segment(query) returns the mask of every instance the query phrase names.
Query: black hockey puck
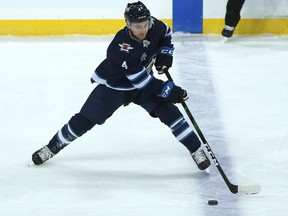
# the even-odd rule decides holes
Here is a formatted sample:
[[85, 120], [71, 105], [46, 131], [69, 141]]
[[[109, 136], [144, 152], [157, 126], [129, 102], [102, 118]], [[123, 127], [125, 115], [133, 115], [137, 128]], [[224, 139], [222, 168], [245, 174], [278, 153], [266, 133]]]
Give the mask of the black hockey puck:
[[218, 203], [218, 201], [216, 200], [209, 200], [208, 203], [210, 205], [217, 205]]

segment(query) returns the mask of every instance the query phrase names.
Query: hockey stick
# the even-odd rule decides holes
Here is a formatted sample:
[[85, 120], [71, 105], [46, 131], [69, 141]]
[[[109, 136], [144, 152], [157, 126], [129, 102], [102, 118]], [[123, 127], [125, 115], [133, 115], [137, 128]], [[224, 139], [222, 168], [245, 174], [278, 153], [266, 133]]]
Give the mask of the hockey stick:
[[[181, 102], [181, 103], [184, 109], [192, 123], [198, 134], [203, 143], [211, 157], [213, 161], [221, 175], [229, 189], [232, 193], [237, 194], [243, 194], [250, 195], [260, 193], [261, 189], [260, 185], [241, 186], [232, 184], [227, 177], [222, 168], [219, 162], [205, 138], [196, 121], [192, 115], [185, 102]], [[164, 71], [169, 81], [173, 82], [173, 80], [168, 70], [166, 68]]]

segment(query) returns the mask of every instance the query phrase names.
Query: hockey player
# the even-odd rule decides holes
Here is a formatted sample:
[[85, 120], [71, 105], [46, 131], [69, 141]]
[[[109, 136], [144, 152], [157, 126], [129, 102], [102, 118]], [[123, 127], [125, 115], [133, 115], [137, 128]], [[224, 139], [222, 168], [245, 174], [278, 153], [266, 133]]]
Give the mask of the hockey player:
[[225, 25], [222, 31], [222, 35], [227, 38], [228, 38], [232, 37], [235, 29], [241, 18], [240, 13], [240, 12], [245, 1], [246, 0], [228, 0], [226, 7], [225, 21]]
[[75, 114], [54, 136], [47, 145], [36, 151], [32, 156], [32, 160], [35, 165], [40, 165], [54, 156], [70, 143], [81, 136], [96, 125], [102, 125], [119, 107], [133, 103], [139, 105], [149, 113], [152, 117], [159, 118], [161, 122], [169, 127], [176, 138], [188, 149], [197, 165], [200, 170], [204, 170], [210, 166], [210, 161], [201, 147], [200, 141], [179, 110], [174, 104], [188, 99], [187, 91], [169, 81], [165, 82], [153, 76], [152, 66], [154, 65], [161, 75], [165, 68], [169, 68], [172, 66], [173, 52], [174, 48], [171, 42], [171, 31], [167, 24], [158, 20], [150, 15], [150, 12], [142, 2], [138, 1], [133, 3], [128, 3], [126, 7], [124, 15], [126, 23], [125, 27], [117, 33], [107, 49], [107, 57], [96, 69], [91, 78], [92, 83], [98, 83], [82, 107], [79, 113]]

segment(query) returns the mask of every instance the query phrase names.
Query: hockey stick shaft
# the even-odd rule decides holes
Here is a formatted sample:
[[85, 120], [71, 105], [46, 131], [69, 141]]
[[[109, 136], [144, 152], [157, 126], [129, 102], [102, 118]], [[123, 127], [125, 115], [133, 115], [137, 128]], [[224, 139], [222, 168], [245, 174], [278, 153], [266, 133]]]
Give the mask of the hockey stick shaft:
[[[193, 125], [199, 136], [201, 140], [205, 146], [213, 161], [225, 182], [231, 192], [235, 194], [239, 192], [239, 188], [238, 185], [235, 185], [231, 183], [223, 170], [217, 158], [216, 157], [207, 141], [194, 118], [185, 102], [181, 102], [181, 103], [186, 113]], [[248, 187], [250, 186], [245, 187], [241, 187], [241, 193], [246, 194], [252, 194], [259, 193], [260, 191], [260, 186], [256, 186], [258, 185], [254, 186]], [[168, 70], [166, 68], [165, 71], [164, 71], [169, 81], [174, 82]]]

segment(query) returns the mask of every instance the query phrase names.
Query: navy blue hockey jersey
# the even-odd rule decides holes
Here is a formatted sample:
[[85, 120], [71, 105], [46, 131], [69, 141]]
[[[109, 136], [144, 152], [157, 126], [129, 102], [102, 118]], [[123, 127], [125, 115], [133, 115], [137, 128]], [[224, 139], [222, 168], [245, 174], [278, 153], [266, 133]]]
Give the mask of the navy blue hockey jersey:
[[103, 84], [112, 89], [125, 91], [137, 89], [150, 91], [153, 92], [160, 83], [160, 85], [164, 82], [157, 79], [153, 76], [152, 68], [161, 47], [172, 47], [171, 40], [171, 30], [167, 24], [152, 17], [151, 23], [151, 27], [148, 31], [146, 37], [143, 41], [137, 41], [131, 38], [127, 27], [124, 28], [117, 33], [107, 49], [107, 54], [106, 58], [95, 70], [91, 78], [91, 83], [96, 82], [100, 84]]

